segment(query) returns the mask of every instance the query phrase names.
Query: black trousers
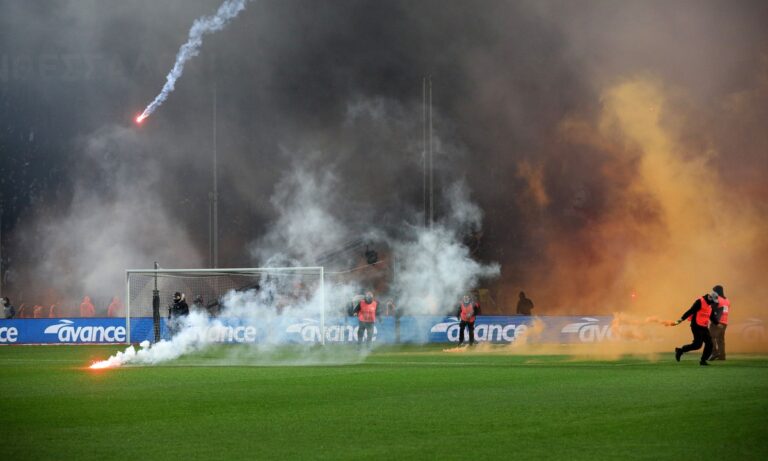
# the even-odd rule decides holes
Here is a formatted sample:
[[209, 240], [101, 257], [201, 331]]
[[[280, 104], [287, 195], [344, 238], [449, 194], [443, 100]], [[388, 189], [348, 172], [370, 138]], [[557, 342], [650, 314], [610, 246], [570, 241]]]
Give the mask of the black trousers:
[[469, 330], [469, 343], [470, 345], [474, 344], [474, 322], [468, 322], [462, 320], [459, 325], [460, 329], [459, 334], [459, 345], [463, 344], [464, 340], [464, 331], [465, 327]]
[[727, 326], [728, 325], [720, 323], [722, 324], [714, 324], [709, 327], [710, 333], [712, 339], [713, 345], [713, 358], [716, 358], [720, 360], [726, 360], [725, 338], [725, 334]]
[[359, 325], [357, 334], [358, 338], [358, 344], [362, 343], [363, 337], [366, 330], [368, 333], [366, 340], [367, 343], [371, 343], [374, 332], [374, 322], [367, 322], [359, 321]]
[[176, 316], [173, 317], [169, 317], [166, 324], [167, 326], [167, 333], [169, 338], [174, 337], [182, 328], [183, 318]]
[[683, 352], [686, 352], [700, 349], [703, 343], [704, 349], [701, 358], [701, 362], [707, 361], [712, 352], [713, 346], [712, 340], [709, 329], [706, 327], [701, 326], [692, 321], [691, 324], [691, 328], [693, 336], [693, 343], [686, 345], [681, 348]]

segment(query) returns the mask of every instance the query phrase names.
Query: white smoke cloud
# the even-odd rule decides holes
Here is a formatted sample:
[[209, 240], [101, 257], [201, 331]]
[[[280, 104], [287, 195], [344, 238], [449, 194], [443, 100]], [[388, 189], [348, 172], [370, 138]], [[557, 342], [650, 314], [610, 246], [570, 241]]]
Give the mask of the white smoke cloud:
[[[266, 232], [250, 246], [253, 267], [314, 266], [330, 253], [335, 255], [330, 269], [326, 264], [325, 293], [315, 286], [301, 299], [291, 299], [291, 304], [280, 313], [286, 317], [316, 322], [324, 308], [327, 318], [338, 317], [345, 306], [365, 291], [377, 285], [387, 293], [375, 293], [380, 303], [392, 297], [400, 309], [410, 315], [441, 315], [451, 312], [462, 294], [478, 286], [481, 279], [499, 275], [499, 266], [482, 264], [473, 259], [463, 240], [468, 233], [480, 230], [484, 213], [471, 199], [469, 189], [462, 179], [448, 184], [439, 194], [440, 211], [437, 222], [431, 227], [409, 225], [424, 220], [414, 209], [400, 210], [394, 222], [371, 202], [382, 200], [377, 195], [387, 193], [376, 177], [381, 171], [367, 173], [365, 181], [373, 186], [371, 195], [349, 195], [349, 182], [359, 178], [344, 175], [344, 167], [350, 153], [345, 151], [335, 163], [327, 162], [328, 155], [311, 147], [296, 147], [293, 165], [278, 180], [270, 198], [273, 216]], [[201, 350], [217, 343], [220, 338], [215, 332], [224, 327], [219, 320], [191, 314], [185, 328], [172, 339], [131, 352], [131, 348], [109, 360], [125, 363], [155, 364]], [[291, 292], [291, 287], [271, 279], [261, 279], [259, 291], [231, 292], [222, 300], [223, 310], [220, 316], [230, 322], [257, 325], [278, 324], [280, 319], [273, 300]], [[366, 132], [374, 133], [404, 118], [402, 111], [382, 100], [369, 104], [364, 101], [350, 107], [349, 123], [367, 121]], [[284, 327], [261, 332], [254, 347], [232, 348], [233, 353], [242, 353], [241, 361], [281, 363], [285, 358], [276, 347], [290, 340]], [[317, 350], [308, 350], [298, 355], [303, 363], [355, 362], [364, 358], [352, 347], [330, 347], [319, 358]], [[389, 269], [377, 272], [366, 263], [363, 254], [365, 245], [354, 244], [359, 241], [372, 243]], [[460, 145], [456, 145], [440, 153], [444, 157], [464, 154]], [[313, 146], [312, 140], [306, 140], [302, 145]], [[387, 278], [386, 283], [377, 283], [381, 277]], [[436, 145], [444, 145], [438, 138]], [[356, 327], [357, 319], [350, 319]]]
[[[483, 212], [470, 201], [467, 187], [459, 182], [448, 187], [445, 194], [450, 206], [444, 221], [436, 223], [432, 228], [412, 227], [404, 236], [377, 235], [391, 247], [397, 275], [389, 287], [390, 294], [396, 295], [399, 306], [412, 315], [439, 315], [449, 313], [462, 294], [475, 287], [480, 279], [494, 277], [500, 273], [498, 264], [484, 265], [472, 259], [468, 248], [460, 241], [465, 229], [479, 227]], [[281, 265], [299, 262], [302, 256], [311, 257], [321, 250], [337, 244], [341, 236], [352, 235], [352, 227], [362, 223], [341, 220], [345, 210], [330, 206], [335, 199], [333, 174], [327, 170], [314, 174], [303, 168], [294, 168], [282, 181], [271, 201], [280, 213], [271, 232], [254, 249], [267, 264]], [[323, 310], [328, 318], [338, 313], [338, 305], [351, 299], [362, 291], [353, 274], [342, 281], [329, 277], [322, 292], [318, 283], [309, 282], [303, 295], [291, 294], [292, 286], [298, 279], [263, 276], [260, 281], [260, 289], [243, 292], [231, 291], [221, 300], [224, 307], [220, 317], [227, 319], [228, 324], [279, 325], [280, 316], [302, 319], [318, 320]], [[204, 349], [221, 341], [226, 326], [218, 318], [210, 318], [205, 314], [193, 312], [186, 320], [181, 331], [172, 338], [153, 345], [145, 344], [137, 351], [132, 346], [93, 367], [108, 367], [126, 364], [157, 364]], [[360, 355], [350, 348], [334, 348], [321, 355], [308, 350], [296, 357], [277, 359], [276, 347], [289, 342], [289, 332], [283, 328], [272, 328], [260, 332], [257, 342], [246, 354], [247, 360], [258, 363], [330, 363], [346, 363], [360, 361], [368, 351], [364, 349]], [[288, 294], [289, 301], [279, 315], [275, 306], [275, 300]]]
[[[261, 277], [259, 290], [238, 291], [232, 290], [220, 300], [224, 307], [219, 317], [209, 317], [208, 313], [193, 309], [188, 316], [182, 319], [178, 332], [169, 339], [164, 339], [154, 344], [144, 341], [138, 349], [131, 346], [103, 361], [94, 363], [91, 368], [111, 368], [129, 364], [142, 365], [154, 365], [173, 360], [188, 354], [201, 351], [231, 338], [233, 326], [242, 325], [249, 326], [245, 334], [249, 340], [258, 340], [245, 351], [234, 349], [233, 354], [242, 353], [237, 357], [226, 357], [223, 363], [230, 363], [235, 359], [242, 363], [267, 364], [352, 363], [360, 361], [368, 354], [368, 349], [335, 349], [331, 351], [312, 352], [310, 344], [296, 344], [298, 354], [277, 356], [278, 348], [296, 339], [295, 333], [279, 320], [283, 317], [318, 320], [325, 305], [324, 294], [319, 285], [310, 279], [310, 290], [302, 294], [291, 293], [291, 287], [300, 277], [277, 277], [266, 273]], [[275, 303], [283, 303], [279, 314]]]
[[398, 242], [395, 246], [395, 257], [398, 265], [395, 289], [399, 294], [399, 303], [412, 314], [431, 315], [442, 315], [451, 311], [453, 305], [457, 303], [460, 296], [475, 287], [480, 278], [491, 278], [499, 275], [500, 269], [498, 264], [484, 265], [472, 259], [467, 248], [457, 239], [457, 235], [451, 230], [438, 224], [432, 229], [424, 229], [416, 231], [413, 240]]
[[252, 255], [259, 266], [273, 266], [291, 261], [299, 265], [313, 265], [319, 255], [325, 251], [339, 247], [348, 238], [349, 230], [338, 209], [343, 199], [337, 191], [340, 186], [339, 181], [334, 172], [328, 169], [311, 171], [308, 166], [297, 165], [277, 183], [270, 201], [277, 213], [277, 217], [267, 233], [251, 249]]
[[226, 0], [213, 16], [204, 16], [195, 20], [189, 32], [188, 39], [179, 50], [173, 67], [166, 77], [166, 82], [161, 91], [136, 120], [140, 122], [154, 112], [166, 99], [175, 87], [176, 80], [182, 75], [186, 62], [199, 54], [199, 49], [202, 44], [205, 35], [221, 30], [245, 8], [247, 0]]
[[34, 268], [34, 275], [47, 281], [48, 286], [57, 292], [57, 303], [70, 303], [85, 295], [101, 300], [110, 299], [114, 296], [122, 297], [125, 269], [148, 266], [153, 261], [170, 261], [183, 267], [198, 267], [201, 259], [187, 229], [179, 224], [163, 201], [159, 200], [156, 192], [166, 173], [156, 166], [158, 161], [146, 148], [146, 141], [133, 130], [118, 126], [107, 126], [84, 138], [82, 148], [84, 159], [80, 166], [81, 174], [74, 186], [73, 194], [29, 223], [24, 238], [24, 245], [30, 249], [30, 260], [39, 261]]
[[399, 296], [399, 303], [414, 314], [438, 315], [447, 313], [463, 294], [476, 287], [481, 278], [492, 278], [500, 275], [500, 266], [496, 264], [482, 264], [472, 258], [469, 249], [462, 242], [462, 237], [467, 232], [477, 230], [481, 227], [482, 210], [470, 200], [468, 188], [461, 180], [449, 185], [443, 196], [449, 207], [443, 219], [430, 228], [416, 227], [409, 238], [393, 242], [394, 256], [397, 265], [395, 285], [395, 289]]

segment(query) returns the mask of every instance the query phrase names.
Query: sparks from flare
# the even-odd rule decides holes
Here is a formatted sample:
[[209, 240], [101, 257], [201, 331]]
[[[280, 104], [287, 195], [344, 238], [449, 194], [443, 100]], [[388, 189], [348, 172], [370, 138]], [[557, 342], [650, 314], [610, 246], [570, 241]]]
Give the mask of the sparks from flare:
[[660, 319], [656, 316], [650, 316], [652, 317], [647, 317], [645, 321], [647, 323], [656, 323], [660, 324], [664, 326], [674, 326], [676, 325], [675, 321], [669, 320]]
[[98, 361], [100, 362], [95, 362], [90, 365], [89, 368], [92, 369], [102, 369], [111, 368], [112, 366], [109, 361]]

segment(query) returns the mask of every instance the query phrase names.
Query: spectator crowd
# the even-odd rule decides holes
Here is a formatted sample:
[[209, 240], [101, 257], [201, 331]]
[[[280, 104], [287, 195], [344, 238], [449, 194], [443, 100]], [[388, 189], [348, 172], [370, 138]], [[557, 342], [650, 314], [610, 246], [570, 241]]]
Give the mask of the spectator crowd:
[[22, 302], [17, 305], [13, 304], [9, 297], [5, 297], [1, 298], [3, 307], [3, 318], [7, 319], [16, 318], [47, 318], [96, 317], [121, 317], [125, 316], [125, 309], [123, 304], [119, 297], [115, 296], [108, 300], [99, 300], [95, 303], [90, 296], [84, 296], [79, 303], [75, 302], [65, 303], [55, 302], [48, 304], [39, 303], [29, 304]]

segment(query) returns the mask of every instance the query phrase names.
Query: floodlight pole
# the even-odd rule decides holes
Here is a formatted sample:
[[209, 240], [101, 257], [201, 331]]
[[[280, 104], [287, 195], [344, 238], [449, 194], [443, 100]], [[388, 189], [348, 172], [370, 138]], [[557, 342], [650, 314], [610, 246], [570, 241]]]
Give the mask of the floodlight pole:
[[422, 85], [422, 150], [423, 172], [423, 198], [424, 220], [424, 227], [433, 228], [434, 220], [434, 188], [433, 155], [433, 133], [432, 110], [432, 85], [431, 76], [423, 78]]
[[211, 267], [218, 268], [218, 194], [217, 137], [217, 87], [214, 82], [213, 94], [212, 115], [212, 132], [213, 138], [212, 142], [213, 148], [213, 189], [211, 195], [210, 248], [210, 260]]
[[427, 180], [427, 133], [426, 127], [427, 115], [426, 91], [427, 85], [427, 79], [423, 77], [422, 82], [422, 144], [423, 182], [423, 202], [424, 226], [427, 227], [429, 218], [428, 209]]
[[325, 313], [326, 307], [325, 298], [324, 275], [324, 267], [320, 267], [320, 290], [321, 312], [321, 326], [320, 330], [321, 336], [321, 344], [325, 346]]
[[154, 265], [154, 279], [153, 302], [153, 315], [154, 337], [156, 343], [160, 341], [160, 303], [159, 292], [157, 282], [157, 273], [159, 266], [155, 260]]
[[4, 295], [3, 294], [3, 270], [2, 249], [2, 221], [3, 207], [2, 200], [0, 197], [0, 296]]
[[434, 182], [433, 159], [433, 132], [432, 109], [432, 86], [431, 75], [428, 81], [429, 86], [428, 90], [429, 104], [429, 217], [430, 231], [434, 225]]

